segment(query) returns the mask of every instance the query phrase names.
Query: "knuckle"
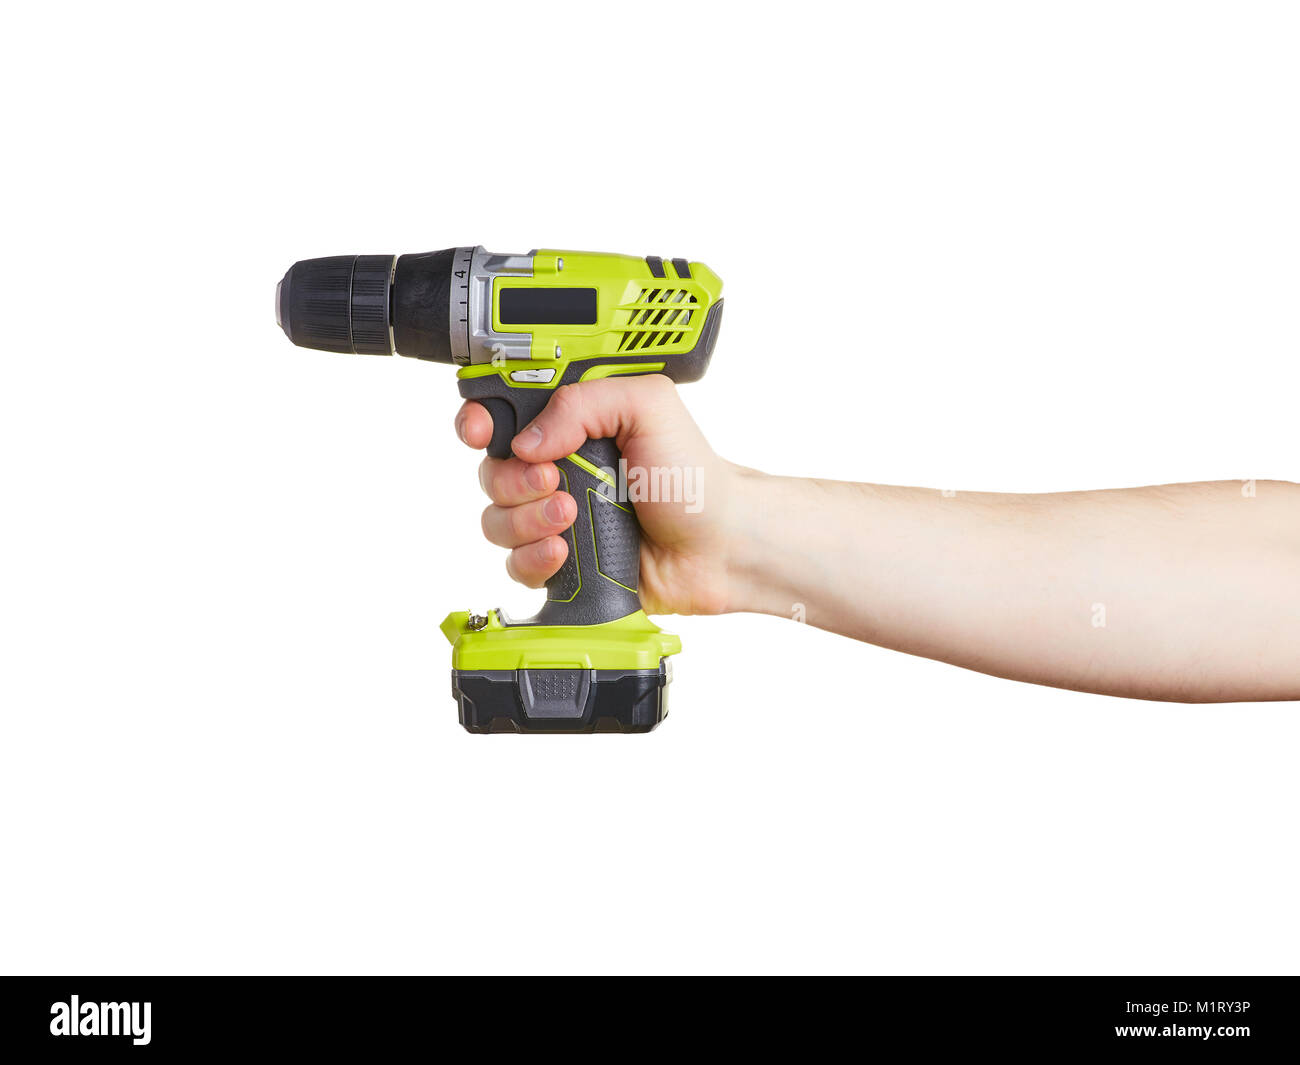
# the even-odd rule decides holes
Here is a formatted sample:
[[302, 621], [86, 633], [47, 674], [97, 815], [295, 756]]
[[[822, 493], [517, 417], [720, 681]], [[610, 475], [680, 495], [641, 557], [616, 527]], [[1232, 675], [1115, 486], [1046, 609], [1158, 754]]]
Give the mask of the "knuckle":
[[536, 574], [532, 572], [532, 567], [521, 565], [522, 554], [520, 549], [515, 549], [507, 556], [506, 565], [507, 571], [513, 580], [530, 588], [538, 587], [540, 583]]
[[647, 391], [652, 395], [659, 397], [666, 396], [675, 393], [675, 385], [673, 381], [662, 373], [649, 374], [647, 378]]
[[531, 499], [537, 497], [539, 492], [534, 483], [540, 475], [541, 479], [540, 483], [545, 484], [544, 474], [535, 474], [531, 472], [532, 468], [527, 463], [519, 462], [513, 474], [513, 481], [514, 489], [522, 499]]
[[677, 393], [676, 384], [669, 378], [661, 374], [652, 374], [647, 379], [648, 387], [640, 394], [646, 403], [657, 408], [663, 408], [677, 401]]
[[563, 413], [570, 413], [578, 408], [581, 402], [579, 386], [576, 382], [559, 387], [552, 400], [552, 405], [558, 405], [558, 409]]
[[534, 508], [530, 506], [520, 506], [512, 508], [508, 511], [511, 531], [515, 538], [521, 540], [527, 539], [535, 519], [533, 512]]

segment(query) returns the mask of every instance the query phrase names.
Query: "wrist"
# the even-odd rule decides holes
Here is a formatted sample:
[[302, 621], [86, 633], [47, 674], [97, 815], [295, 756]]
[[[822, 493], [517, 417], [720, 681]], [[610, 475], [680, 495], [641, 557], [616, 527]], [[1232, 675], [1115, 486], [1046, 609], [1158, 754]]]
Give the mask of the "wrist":
[[793, 544], [785, 538], [786, 514], [781, 512], [792, 503], [787, 494], [798, 491], [796, 479], [776, 477], [751, 468], [732, 465], [730, 469], [725, 535], [728, 591], [726, 612], [756, 612], [790, 617], [791, 601], [781, 579], [783, 557], [791, 554]]

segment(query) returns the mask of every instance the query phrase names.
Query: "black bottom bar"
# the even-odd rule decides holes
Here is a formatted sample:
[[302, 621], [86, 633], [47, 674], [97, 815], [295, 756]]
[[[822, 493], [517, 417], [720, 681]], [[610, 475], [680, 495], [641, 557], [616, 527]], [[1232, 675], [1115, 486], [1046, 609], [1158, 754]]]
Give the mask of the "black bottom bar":
[[[1289, 1061], [1300, 1031], [1297, 978], [879, 978], [835, 986], [824, 980], [747, 981], [717, 993], [716, 981], [685, 989], [650, 992], [670, 1003], [651, 1027], [636, 1034], [638, 1050], [681, 1045], [682, 1036], [703, 1032], [725, 1037], [729, 1051], [760, 1045], [766, 1058], [788, 1050], [794, 1060], [841, 1056], [835, 1049], [851, 1046], [858, 1056], [882, 1051], [881, 1060], [927, 1059], [940, 1049], [948, 1060], [1015, 1050], [1017, 1060], [1056, 1061], [1081, 1051], [1093, 1059], [1166, 1057]], [[183, 1060], [220, 1052], [262, 1056], [268, 1051], [326, 1051], [331, 1060], [404, 1061], [412, 1047], [435, 1052], [470, 1038], [496, 1055], [526, 1041], [534, 1052], [539, 1033], [563, 1030], [567, 1047], [596, 1047], [628, 1034], [625, 1004], [636, 989], [606, 977], [585, 990], [558, 979], [500, 988], [477, 979], [390, 978], [11, 977], [0, 996], [0, 1054], [15, 1062], [46, 1060], [49, 1055], [115, 1052]], [[122, 1034], [87, 1034], [104, 1025], [105, 1004], [116, 1004]], [[573, 1016], [574, 994], [600, 999], [607, 1007]], [[75, 995], [78, 1034], [52, 1034], [52, 1027], [66, 1032]], [[554, 919], [554, 914], [522, 913], [521, 920]]]

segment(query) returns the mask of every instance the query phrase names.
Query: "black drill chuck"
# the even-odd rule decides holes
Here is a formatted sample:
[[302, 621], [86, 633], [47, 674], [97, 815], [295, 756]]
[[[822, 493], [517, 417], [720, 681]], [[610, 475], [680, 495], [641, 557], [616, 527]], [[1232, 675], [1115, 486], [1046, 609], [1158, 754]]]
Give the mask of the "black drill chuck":
[[289, 339], [299, 346], [336, 352], [389, 355], [392, 351], [389, 334], [389, 306], [394, 255], [357, 255], [328, 257], [300, 261], [290, 268], [277, 288], [277, 319]]
[[449, 363], [453, 361], [449, 330], [449, 302], [452, 249], [421, 254], [332, 256], [295, 262], [276, 287], [276, 320], [293, 344], [314, 349], [345, 353], [389, 355], [393, 353]]

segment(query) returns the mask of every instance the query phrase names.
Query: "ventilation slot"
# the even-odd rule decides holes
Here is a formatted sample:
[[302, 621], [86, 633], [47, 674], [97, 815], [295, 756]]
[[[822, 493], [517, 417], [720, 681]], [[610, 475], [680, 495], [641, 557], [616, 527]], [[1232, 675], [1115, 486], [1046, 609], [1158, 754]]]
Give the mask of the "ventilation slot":
[[693, 316], [691, 305], [699, 304], [697, 298], [682, 289], [643, 289], [629, 309], [628, 318], [618, 351], [622, 352], [641, 351], [671, 343], [676, 344], [682, 341]]

